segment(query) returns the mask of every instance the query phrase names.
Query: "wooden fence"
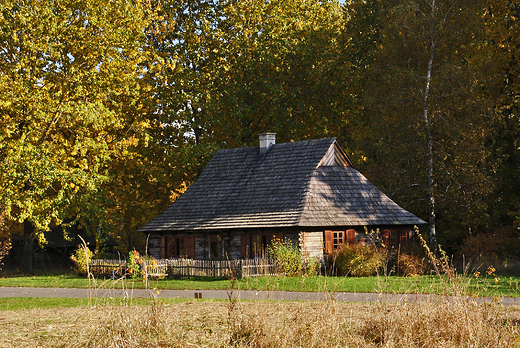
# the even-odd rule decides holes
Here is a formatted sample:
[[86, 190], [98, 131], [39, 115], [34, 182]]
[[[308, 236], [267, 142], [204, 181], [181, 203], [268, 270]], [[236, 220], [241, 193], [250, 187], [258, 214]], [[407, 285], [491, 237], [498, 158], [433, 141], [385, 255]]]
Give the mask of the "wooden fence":
[[[185, 259], [161, 259], [154, 262], [152, 260], [143, 262], [142, 269], [146, 267], [147, 275], [150, 277], [171, 276], [176, 277], [192, 277], [196, 276], [205, 277], [229, 277], [234, 273], [237, 278], [246, 277], [251, 277], [263, 275], [273, 275], [277, 274], [276, 267], [272, 260], [264, 259], [255, 259], [233, 260], [213, 261]], [[126, 260], [120, 260], [94, 259], [89, 263], [90, 271], [94, 274], [101, 276], [120, 277], [126, 274]]]
[[110, 276], [114, 278], [123, 276], [126, 271], [126, 260], [106, 259], [92, 259], [89, 263], [89, 269], [91, 273], [100, 276]]

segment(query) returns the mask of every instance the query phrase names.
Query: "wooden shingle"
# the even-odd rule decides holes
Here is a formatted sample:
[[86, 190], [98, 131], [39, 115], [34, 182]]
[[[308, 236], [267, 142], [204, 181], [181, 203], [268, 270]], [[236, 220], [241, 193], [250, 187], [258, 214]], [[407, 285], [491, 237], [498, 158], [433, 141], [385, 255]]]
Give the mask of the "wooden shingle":
[[399, 206], [373, 185], [353, 167], [351, 162], [333, 138], [322, 139], [276, 144], [272, 145], [265, 154], [259, 154], [259, 147], [239, 148], [218, 151], [195, 183], [164, 212], [140, 230], [144, 232], [163, 231], [192, 231], [246, 228], [289, 227], [365, 225], [405, 225], [424, 224], [425, 222]]

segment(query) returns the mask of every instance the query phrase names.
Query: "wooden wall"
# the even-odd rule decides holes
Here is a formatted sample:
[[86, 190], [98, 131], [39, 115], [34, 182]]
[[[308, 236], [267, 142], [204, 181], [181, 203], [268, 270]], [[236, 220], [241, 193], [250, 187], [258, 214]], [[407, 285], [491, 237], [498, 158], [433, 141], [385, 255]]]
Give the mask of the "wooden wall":
[[148, 239], [148, 254], [153, 257], [157, 259], [163, 258], [161, 256], [161, 236], [157, 235], [151, 234]]
[[[284, 240], [297, 244], [305, 257], [313, 257], [323, 261], [325, 255], [324, 244], [324, 230], [306, 231], [299, 231], [295, 229], [273, 230], [275, 229], [265, 229], [261, 230], [233, 230], [214, 232], [192, 232], [183, 234], [194, 236], [194, 258], [201, 260], [210, 260], [210, 237], [217, 235], [221, 237], [221, 259], [238, 259], [242, 258], [242, 235], [247, 234], [264, 233], [282, 235]], [[163, 258], [161, 244], [161, 237], [176, 236], [184, 235], [171, 233], [172, 234], [151, 234], [148, 241], [148, 254], [158, 259]], [[355, 243], [363, 242], [371, 244], [377, 243], [373, 235], [365, 233], [365, 228], [356, 228], [355, 237]], [[340, 227], [336, 230], [344, 230], [349, 229]]]
[[[221, 241], [222, 249], [220, 250], [222, 259], [238, 259], [242, 258], [242, 235], [248, 233], [253, 233], [250, 231], [245, 230], [241, 231], [221, 231], [212, 233], [192, 232], [188, 234], [194, 236], [194, 259], [205, 260], [211, 260], [210, 247], [210, 242], [211, 236], [219, 236]], [[161, 237], [178, 236], [182, 236], [183, 234], [166, 233], [164, 234], [151, 234], [148, 241], [148, 254], [156, 258], [163, 258], [163, 253], [161, 249]], [[287, 238], [296, 244], [298, 240], [298, 232], [293, 232], [291, 233], [283, 233], [282, 235], [285, 240]], [[268, 233], [269, 235], [281, 232], [270, 232], [262, 230], [261, 233]]]
[[314, 232], [300, 232], [299, 237], [299, 246], [301, 251], [304, 256], [309, 257], [318, 258], [316, 259], [322, 260], [324, 256], [324, 246], [323, 231], [316, 231]]

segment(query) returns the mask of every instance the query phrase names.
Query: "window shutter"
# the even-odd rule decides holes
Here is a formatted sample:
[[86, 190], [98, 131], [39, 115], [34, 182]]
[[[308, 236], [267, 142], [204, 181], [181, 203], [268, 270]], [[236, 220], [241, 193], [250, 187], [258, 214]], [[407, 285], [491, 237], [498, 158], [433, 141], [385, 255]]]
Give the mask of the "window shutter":
[[160, 257], [164, 259], [165, 257], [166, 259], [165, 249], [166, 251], [166, 237], [161, 237], [160, 244]]
[[195, 255], [194, 244], [194, 236], [188, 236], [186, 237], [185, 238], [185, 249], [186, 257], [189, 258], [193, 259]]
[[346, 241], [344, 241], [348, 244], [354, 245], [356, 242], [356, 231], [353, 229], [348, 229], [350, 230], [346, 230]]
[[325, 246], [325, 253], [331, 253], [333, 250], [333, 232], [330, 230], [325, 230], [324, 234]]
[[406, 230], [401, 230], [400, 233], [400, 243], [401, 247], [408, 247], [408, 231]]

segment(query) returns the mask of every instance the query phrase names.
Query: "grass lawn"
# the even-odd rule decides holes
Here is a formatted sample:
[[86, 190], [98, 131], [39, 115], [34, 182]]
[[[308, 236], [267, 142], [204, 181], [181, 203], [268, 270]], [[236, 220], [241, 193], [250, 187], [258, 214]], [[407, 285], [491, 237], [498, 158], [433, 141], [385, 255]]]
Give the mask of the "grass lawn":
[[[135, 298], [131, 299], [115, 298], [94, 298], [90, 299], [84, 298], [39, 298], [27, 297], [23, 298], [13, 297], [8, 298], [0, 298], [0, 311], [4, 311], [8, 310], [12, 311], [19, 310], [35, 309], [54, 308], [67, 308], [82, 307], [87, 308], [107, 306], [130, 306], [135, 305], [140, 306], [151, 305], [154, 300], [149, 298]], [[157, 300], [161, 305], [178, 303], [192, 301], [192, 299], [166, 298], [162, 298]], [[223, 300], [202, 299], [197, 301], [213, 302], [214, 301], [221, 301]]]
[[[377, 292], [382, 293], [420, 293], [453, 294], [455, 288], [459, 289], [459, 293], [472, 296], [479, 296], [520, 297], [519, 285], [520, 277], [502, 277], [495, 283], [494, 277], [483, 278], [467, 277], [458, 276], [455, 283], [456, 287], [450, 284], [449, 279], [436, 276], [402, 277], [395, 276], [387, 277], [327, 277], [323, 276], [311, 277], [274, 277], [266, 276], [241, 279], [236, 281], [235, 287], [242, 290], [297, 291], [321, 291], [369, 293]], [[0, 287], [16, 287], [103, 288], [146, 288], [145, 284], [138, 279], [110, 280], [97, 279], [93, 282], [72, 274], [52, 275], [22, 276], [0, 278]], [[186, 279], [171, 279], [151, 280], [147, 286], [151, 288], [163, 289], [194, 290], [229, 289], [231, 285], [230, 280], [224, 279], [200, 278], [190, 278]]]

